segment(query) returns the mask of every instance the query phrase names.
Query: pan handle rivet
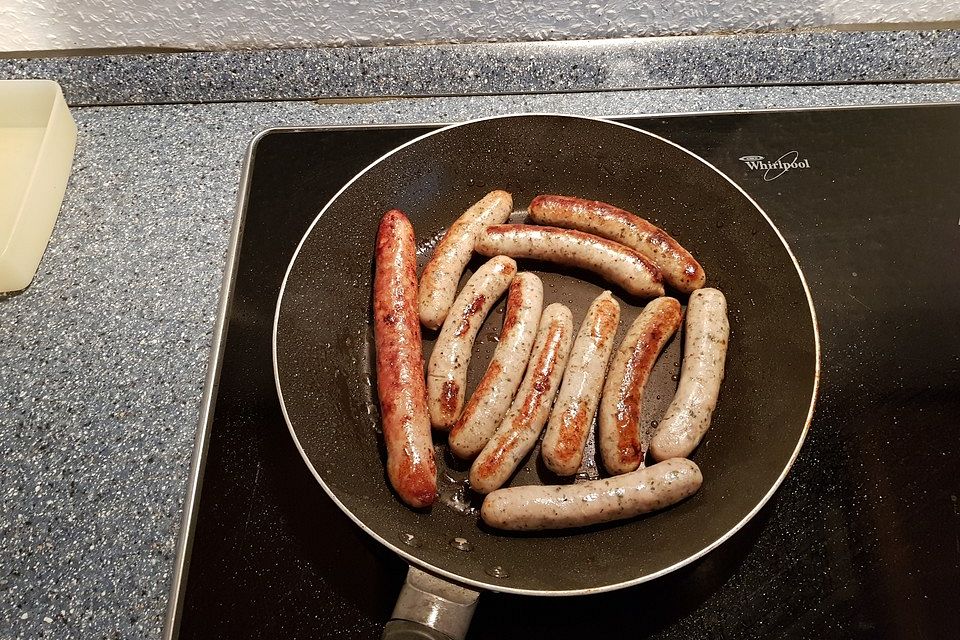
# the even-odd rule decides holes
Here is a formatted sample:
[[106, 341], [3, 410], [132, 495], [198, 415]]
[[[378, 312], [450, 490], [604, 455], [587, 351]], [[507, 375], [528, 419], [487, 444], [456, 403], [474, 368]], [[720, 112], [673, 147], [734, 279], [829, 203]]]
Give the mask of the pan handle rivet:
[[469, 541], [461, 537], [457, 537], [452, 539], [449, 544], [456, 549], [462, 551], [467, 552], [472, 551], [473, 545]]
[[484, 571], [489, 575], [493, 577], [500, 578], [508, 578], [510, 573], [501, 566], [498, 565], [487, 569]]
[[405, 544], [412, 547], [418, 548], [422, 546], [421, 541], [417, 538], [413, 534], [404, 532], [399, 534], [400, 541]]

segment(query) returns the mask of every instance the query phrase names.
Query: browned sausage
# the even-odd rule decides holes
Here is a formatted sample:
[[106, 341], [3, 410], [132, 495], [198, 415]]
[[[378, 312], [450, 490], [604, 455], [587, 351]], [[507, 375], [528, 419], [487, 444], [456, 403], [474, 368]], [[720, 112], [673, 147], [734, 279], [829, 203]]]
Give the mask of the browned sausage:
[[534, 342], [542, 312], [543, 288], [540, 278], [533, 273], [518, 273], [510, 284], [503, 324], [496, 349], [486, 371], [449, 435], [448, 442], [451, 452], [463, 459], [475, 457], [482, 449], [496, 430], [510, 406], [523, 377]]
[[681, 292], [688, 293], [704, 286], [706, 281], [704, 270], [688, 251], [666, 232], [642, 218], [607, 203], [559, 195], [540, 195], [530, 203], [529, 212], [531, 221], [541, 224], [577, 229], [619, 242], [635, 250], [651, 260], [662, 272], [664, 281]]
[[613, 341], [619, 325], [620, 307], [609, 291], [605, 291], [592, 302], [574, 342], [560, 389], [541, 443], [541, 455], [546, 467], [558, 475], [567, 476], [577, 473], [582, 461], [585, 444], [591, 430], [599, 401], [608, 364], [613, 348]]
[[531, 258], [589, 270], [617, 285], [630, 294], [643, 297], [656, 297], [664, 294], [660, 271], [651, 261], [627, 246], [593, 235], [574, 230], [532, 225], [511, 224], [489, 226], [477, 236], [475, 250], [484, 256], [506, 255], [516, 258]]
[[613, 475], [637, 470], [643, 460], [645, 453], [641, 439], [640, 422], [643, 393], [650, 373], [660, 352], [681, 323], [682, 311], [678, 301], [669, 297], [662, 297], [650, 302], [630, 327], [613, 359], [604, 387], [599, 412], [598, 446], [605, 468]]
[[377, 365], [377, 383], [384, 437], [387, 451], [387, 471], [390, 482], [402, 500], [413, 507], [427, 507], [433, 503], [437, 490], [436, 470], [424, 378], [424, 364], [417, 304], [416, 247], [413, 226], [400, 210], [392, 210], [384, 214], [379, 227], [376, 244], [373, 298], [374, 330]]
[[548, 418], [555, 395], [559, 387], [572, 343], [572, 313], [563, 304], [555, 303], [544, 309], [526, 373], [514, 402], [497, 430], [472, 465], [469, 478], [471, 487], [479, 493], [489, 493], [505, 483], [534, 446]]

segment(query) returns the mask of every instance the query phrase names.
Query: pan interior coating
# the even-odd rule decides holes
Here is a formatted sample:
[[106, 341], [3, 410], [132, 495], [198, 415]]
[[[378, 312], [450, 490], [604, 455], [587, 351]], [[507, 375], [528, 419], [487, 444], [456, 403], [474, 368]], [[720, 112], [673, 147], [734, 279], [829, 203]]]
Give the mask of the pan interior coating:
[[[275, 348], [278, 385], [290, 427], [313, 472], [346, 512], [382, 541], [420, 565], [477, 586], [516, 593], [588, 593], [636, 583], [683, 564], [729, 534], [768, 497], [789, 466], [805, 434], [817, 378], [816, 331], [806, 288], [785, 244], [756, 205], [716, 170], [678, 147], [639, 130], [596, 119], [533, 115], [487, 119], [439, 130], [394, 151], [367, 169], [331, 201], [308, 233], [290, 267], [278, 307]], [[609, 202], [633, 212], [664, 228], [699, 260], [708, 275], [707, 285], [721, 289], [728, 299], [731, 334], [725, 378], [710, 432], [692, 458], [701, 469], [705, 480], [698, 495], [662, 513], [594, 528], [528, 535], [506, 534], [482, 527], [471, 508], [480, 506], [458, 500], [469, 466], [446, 452], [445, 435], [436, 436], [441, 495], [431, 511], [412, 511], [393, 494], [386, 480], [376, 395], [370, 308], [374, 241], [380, 216], [391, 207], [403, 210], [415, 225], [421, 269], [442, 232], [469, 206], [494, 188], [512, 192], [519, 222], [532, 197], [545, 193], [569, 194]], [[632, 299], [589, 274], [519, 260], [520, 269], [536, 272], [544, 281], [544, 306], [557, 301], [570, 307], [577, 329], [594, 297], [610, 287], [623, 308], [616, 345], [642, 308], [643, 301]], [[650, 377], [643, 404], [644, 426], [661, 417], [676, 388], [682, 336], [672, 338]], [[470, 368], [467, 393], [477, 384], [496, 346], [504, 305], [501, 299], [480, 330]], [[507, 486], [557, 482], [539, 461], [539, 446]], [[436, 332], [424, 331], [424, 357], [429, 358]], [[450, 544], [454, 538], [465, 538], [473, 549], [465, 553]], [[483, 260], [474, 259], [460, 286]], [[585, 456], [585, 465], [597, 468], [595, 456]]]

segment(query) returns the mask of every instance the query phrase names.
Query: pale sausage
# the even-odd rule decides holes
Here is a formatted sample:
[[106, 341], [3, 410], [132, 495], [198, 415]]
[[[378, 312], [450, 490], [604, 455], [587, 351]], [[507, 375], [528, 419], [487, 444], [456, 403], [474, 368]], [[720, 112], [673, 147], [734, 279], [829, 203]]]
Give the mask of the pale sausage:
[[483, 264], [470, 278], [456, 299], [444, 323], [429, 360], [427, 382], [429, 412], [432, 426], [437, 429], [448, 430], [454, 425], [463, 408], [468, 368], [475, 339], [484, 320], [495, 303], [505, 291], [516, 273], [517, 268], [514, 260], [505, 256], [498, 256]]
[[691, 293], [687, 308], [683, 359], [678, 390], [653, 436], [650, 445], [651, 454], [657, 460], [689, 456], [709, 429], [724, 374], [725, 361], [729, 337], [726, 299], [718, 289], [704, 288]]
[[632, 295], [643, 297], [654, 297], [664, 295], [660, 271], [653, 263], [629, 247], [597, 236], [574, 230], [532, 225], [506, 224], [487, 227], [477, 238], [475, 250], [485, 256], [506, 255], [516, 258], [530, 258], [588, 270], [593, 272]]
[[458, 284], [464, 269], [471, 257], [477, 235], [484, 227], [506, 221], [512, 211], [512, 196], [505, 191], [497, 190], [489, 193], [463, 213], [451, 226], [437, 245], [422, 274], [418, 298], [419, 316], [423, 325], [431, 329], [437, 329], [441, 327], [455, 298]]
[[486, 497], [481, 508], [481, 517], [486, 524], [497, 529], [524, 531], [580, 527], [629, 518], [673, 505], [694, 494], [702, 484], [702, 475], [696, 464], [686, 459], [675, 458], [619, 476], [569, 485], [512, 487], [495, 491]]

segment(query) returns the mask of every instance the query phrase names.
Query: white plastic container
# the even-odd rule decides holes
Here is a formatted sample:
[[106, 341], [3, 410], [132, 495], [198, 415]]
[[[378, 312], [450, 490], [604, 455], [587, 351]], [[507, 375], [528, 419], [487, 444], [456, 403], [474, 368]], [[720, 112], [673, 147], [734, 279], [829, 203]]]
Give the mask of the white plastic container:
[[33, 279], [59, 213], [71, 167], [76, 141], [76, 126], [70, 114], [59, 85], [50, 80], [0, 80], [0, 292], [18, 291], [27, 287]]

